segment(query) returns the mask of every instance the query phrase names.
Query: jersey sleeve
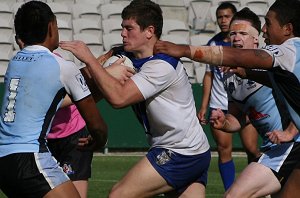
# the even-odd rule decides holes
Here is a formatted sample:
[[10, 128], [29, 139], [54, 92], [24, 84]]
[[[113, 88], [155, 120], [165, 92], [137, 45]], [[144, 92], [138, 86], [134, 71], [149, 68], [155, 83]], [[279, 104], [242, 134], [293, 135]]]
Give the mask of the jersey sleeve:
[[89, 89], [83, 76], [78, 68], [73, 62], [69, 61], [61, 60], [60, 58], [61, 71], [61, 75], [60, 77], [61, 81], [65, 88], [67, 93], [72, 96], [72, 97], [74, 101], [78, 101], [90, 95], [91, 93]]
[[142, 67], [142, 68], [138, 73], [131, 77], [131, 78], [137, 86], [140, 91], [145, 99], [146, 99], [154, 95], [164, 89], [165, 89], [171, 85], [175, 80], [177, 75], [175, 69], [168, 63], [162, 60], [157, 59], [159, 60], [154, 60], [146, 62]]
[[285, 43], [281, 45], [270, 45], [265, 47], [267, 48], [263, 49], [273, 57], [273, 67], [280, 67], [284, 70], [290, 71], [293, 72], [295, 66], [296, 54], [296, 48], [292, 45], [289, 43]]

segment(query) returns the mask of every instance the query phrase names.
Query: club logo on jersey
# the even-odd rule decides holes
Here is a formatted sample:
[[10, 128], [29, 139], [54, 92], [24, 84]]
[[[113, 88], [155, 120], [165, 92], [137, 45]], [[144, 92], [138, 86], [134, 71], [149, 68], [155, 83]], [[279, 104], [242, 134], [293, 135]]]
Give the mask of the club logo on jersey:
[[62, 167], [64, 172], [68, 175], [71, 175], [75, 173], [72, 168], [71, 164], [65, 163], [64, 163]]
[[277, 57], [284, 55], [284, 54], [278, 47], [273, 45], [269, 45], [268, 47], [267, 45], [265, 49], [271, 52], [272, 52], [273, 55]]
[[163, 165], [167, 163], [167, 162], [171, 160], [172, 151], [168, 150], [169, 151], [164, 151], [156, 157], [156, 163], [159, 165]]
[[258, 112], [254, 107], [249, 107], [249, 112], [250, 112], [248, 116], [249, 116], [249, 119], [253, 121], [265, 119], [264, 118], [270, 117], [270, 115], [261, 113], [262, 112]]
[[77, 74], [76, 77], [77, 81], [80, 83], [81, 87], [84, 91], [88, 90], [88, 87], [84, 78], [82, 74]]

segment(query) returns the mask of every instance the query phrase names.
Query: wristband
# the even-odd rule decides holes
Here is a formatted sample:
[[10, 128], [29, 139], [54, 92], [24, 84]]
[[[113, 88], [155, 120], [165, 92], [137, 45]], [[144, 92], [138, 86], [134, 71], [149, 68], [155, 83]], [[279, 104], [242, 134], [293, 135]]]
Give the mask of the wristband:
[[221, 46], [202, 46], [198, 47], [194, 46], [190, 46], [191, 59], [197, 61], [201, 62], [218, 66], [221, 66], [223, 62], [223, 47]]

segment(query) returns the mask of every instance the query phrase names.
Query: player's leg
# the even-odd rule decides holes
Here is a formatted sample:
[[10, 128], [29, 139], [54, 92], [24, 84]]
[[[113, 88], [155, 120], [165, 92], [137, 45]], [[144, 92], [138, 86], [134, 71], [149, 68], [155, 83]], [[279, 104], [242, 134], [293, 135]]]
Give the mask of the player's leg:
[[299, 163], [298, 167], [293, 170], [287, 181], [283, 187], [280, 193], [279, 194], [279, 198], [298, 198], [300, 194], [300, 187], [299, 189], [300, 183], [300, 165]]
[[248, 158], [248, 163], [252, 162], [252, 161], [261, 155], [257, 145], [258, 145], [258, 133], [251, 123], [249, 123], [239, 132], [242, 143]]
[[205, 186], [201, 183], [194, 183], [192, 184], [182, 193], [180, 197], [185, 198], [205, 198]]
[[[109, 197], [135, 198], [150, 197], [161, 193], [174, 194], [178, 196], [184, 192], [192, 183], [197, 182], [204, 184], [207, 184], [207, 174], [211, 156], [209, 150], [201, 154], [195, 155], [184, 155], [162, 148], [152, 148], [143, 159], [139, 162], [126, 174], [122, 180], [115, 185], [110, 193]], [[192, 188], [200, 187], [199, 185], [196, 185]], [[202, 192], [201, 188], [196, 192]]]
[[218, 161], [218, 165], [221, 177], [223, 182], [224, 188], [226, 190], [231, 186], [235, 178], [235, 166], [232, 157], [232, 134], [224, 132], [220, 130], [214, 129], [212, 126], [211, 129], [212, 134], [217, 146], [217, 150], [219, 158]]
[[4, 193], [9, 197], [60, 197], [64, 198], [71, 197], [78, 198], [80, 197], [75, 187], [63, 171], [58, 165], [56, 160], [55, 160], [48, 151], [44, 153], [18, 153], [7, 156], [0, 159], [1, 163], [3, 166], [0, 173], [3, 180], [0, 181], [0, 186]]
[[169, 192], [170, 193], [165, 193], [165, 196], [169, 198], [205, 198], [205, 186], [201, 183], [196, 182], [196, 183], [191, 184], [183, 193], [179, 193], [175, 191]]
[[57, 139], [48, 139], [48, 145], [49, 149], [54, 156], [59, 162], [60, 166], [62, 167], [64, 171], [73, 182], [77, 190], [82, 198], [86, 198], [88, 190], [88, 180], [91, 176], [91, 165], [93, 156], [93, 152], [85, 150], [78, 149], [78, 139], [87, 137], [89, 134], [87, 130], [84, 128], [77, 132], [70, 135], [66, 137]]
[[226, 193], [226, 197], [258, 197], [278, 193], [280, 189], [285, 183], [287, 179], [300, 160], [300, 143], [298, 142], [292, 143], [287, 143], [274, 146], [270, 149], [263, 153], [257, 162], [253, 162], [245, 168], [229, 190]]
[[81, 198], [87, 198], [88, 192], [88, 180], [76, 180], [78, 181], [73, 181], [73, 183], [75, 187], [79, 193]]
[[113, 187], [109, 195], [109, 198], [136, 198], [149, 197], [168, 191], [172, 190], [172, 186], [171, 188], [164, 179], [153, 167], [147, 158], [148, 157], [143, 157], [134, 167], [130, 169], [124, 177], [115, 185]]
[[224, 197], [228, 198], [239, 197], [247, 198], [256, 197], [260, 197], [275, 193], [276, 192], [280, 190], [281, 186], [277, 178], [271, 170], [267, 167], [261, 164], [254, 162], [252, 162], [242, 171], [228, 191], [227, 190], [224, 196]]
[[58, 198], [56, 197], [63, 198], [71, 198], [69, 197], [76, 198], [81, 198], [80, 195], [71, 181], [67, 181], [67, 182], [61, 184], [50, 191], [43, 197], [46, 198]]

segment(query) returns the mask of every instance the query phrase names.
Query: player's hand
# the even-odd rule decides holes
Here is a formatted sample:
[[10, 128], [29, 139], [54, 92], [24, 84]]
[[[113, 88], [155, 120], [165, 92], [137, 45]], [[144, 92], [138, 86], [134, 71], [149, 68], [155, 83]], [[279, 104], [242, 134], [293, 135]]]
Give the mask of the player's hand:
[[293, 140], [294, 136], [295, 135], [293, 135], [287, 131], [274, 130], [274, 131], [266, 133], [266, 137], [267, 135], [268, 137], [272, 143], [279, 144], [286, 142], [289, 142]]
[[236, 74], [238, 76], [243, 79], [247, 78], [246, 69], [241, 67], [239, 67], [233, 68], [233, 67], [228, 70], [232, 73]]
[[96, 143], [93, 139], [91, 135], [87, 136], [89, 137], [83, 137], [78, 139], [78, 149], [83, 150], [88, 150], [93, 151], [97, 149], [97, 147]]
[[[119, 62], [115, 62], [115, 63], [105, 68], [108, 73], [121, 82], [121, 84], [124, 84], [126, 80], [127, 80], [132, 76], [135, 74], [135, 70], [129, 67], [127, 67], [118, 63]], [[125, 59], [126, 58], [122, 58], [124, 62]]]
[[224, 114], [222, 110], [218, 108], [219, 109], [213, 110], [212, 110], [210, 118], [210, 122], [212, 126], [213, 127], [217, 129], [222, 129], [224, 127], [226, 120], [225, 114]]
[[[158, 40], [155, 45], [154, 48], [154, 54], [159, 53], [164, 53], [169, 55], [172, 56], [179, 58], [184, 57], [188, 57], [189, 59], [188, 55], [190, 55], [190, 50], [189, 46], [187, 45], [179, 45], [166, 41], [162, 41]], [[188, 52], [189, 54], [185, 54]]]
[[201, 109], [200, 109], [197, 115], [198, 118], [200, 122], [200, 124], [204, 125], [208, 124], [208, 120], [206, 118], [206, 108], [205, 110]]
[[87, 45], [82, 41], [75, 40], [73, 41], [61, 41], [59, 44], [59, 45], [62, 49], [67, 50], [74, 54], [80, 61], [85, 63], [87, 64], [92, 62], [96, 60], [96, 59], [92, 53]]

